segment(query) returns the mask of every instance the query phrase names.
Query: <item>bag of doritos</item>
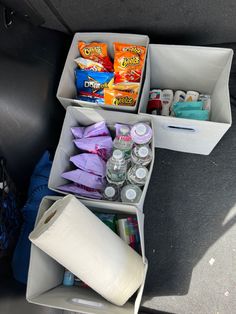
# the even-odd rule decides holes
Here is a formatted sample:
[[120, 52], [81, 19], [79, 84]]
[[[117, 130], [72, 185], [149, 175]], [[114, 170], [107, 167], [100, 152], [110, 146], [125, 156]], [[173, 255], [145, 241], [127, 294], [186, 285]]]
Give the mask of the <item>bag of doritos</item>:
[[113, 80], [114, 74], [109, 72], [105, 72], [87, 71], [76, 69], [75, 73], [76, 77], [76, 85], [78, 94], [83, 96], [94, 97], [103, 97], [104, 95], [104, 88], [111, 88], [113, 84], [114, 80], [114, 78]]
[[128, 44], [124, 43], [114, 42], [114, 49], [115, 53], [120, 51], [125, 52], [127, 51], [138, 54], [143, 59], [145, 58], [146, 48], [147, 47], [141, 46], [140, 46], [132, 44]]
[[127, 51], [126, 52], [120, 51], [115, 53], [114, 65], [115, 77], [115, 83], [124, 82], [139, 82], [141, 77], [142, 69], [144, 61], [138, 54]]
[[135, 106], [137, 98], [137, 94], [133, 93], [126, 92], [122, 91], [109, 89], [105, 88], [104, 91], [104, 100], [106, 105], [125, 106]]

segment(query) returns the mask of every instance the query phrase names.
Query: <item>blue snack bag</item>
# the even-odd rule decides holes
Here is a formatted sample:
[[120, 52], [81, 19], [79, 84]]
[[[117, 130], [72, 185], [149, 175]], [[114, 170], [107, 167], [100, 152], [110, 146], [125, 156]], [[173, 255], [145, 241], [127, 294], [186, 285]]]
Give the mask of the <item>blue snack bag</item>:
[[76, 69], [75, 71], [77, 91], [79, 95], [94, 97], [104, 97], [104, 88], [109, 88], [113, 85], [114, 79], [114, 73], [108, 72], [103, 72], [87, 71]]
[[104, 98], [97, 97], [87, 96], [79, 95], [75, 98], [78, 100], [89, 102], [91, 102], [99, 104], [104, 104]]

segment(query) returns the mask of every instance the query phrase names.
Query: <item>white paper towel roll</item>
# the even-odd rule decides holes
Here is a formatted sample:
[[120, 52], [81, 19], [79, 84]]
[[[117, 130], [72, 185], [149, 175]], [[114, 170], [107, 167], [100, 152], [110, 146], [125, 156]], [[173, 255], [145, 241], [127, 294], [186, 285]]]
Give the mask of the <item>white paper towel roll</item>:
[[144, 265], [140, 256], [112, 231], [78, 200], [73, 195], [68, 195], [62, 199], [57, 201], [47, 210], [30, 235], [30, 240], [37, 246], [57, 261], [109, 301], [120, 306], [124, 304], [142, 284], [144, 275]]

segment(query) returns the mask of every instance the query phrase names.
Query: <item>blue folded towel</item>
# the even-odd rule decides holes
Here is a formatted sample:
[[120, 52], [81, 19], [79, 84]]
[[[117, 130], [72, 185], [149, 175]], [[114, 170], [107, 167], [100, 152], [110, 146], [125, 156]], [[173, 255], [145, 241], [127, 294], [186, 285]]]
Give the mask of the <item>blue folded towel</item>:
[[55, 192], [48, 189], [48, 181], [52, 164], [49, 158], [49, 152], [45, 152], [40, 160], [36, 166], [32, 175], [28, 192], [28, 198], [26, 203], [22, 210], [23, 219], [23, 223], [20, 234], [14, 253], [12, 261], [12, 265], [13, 273], [15, 279], [22, 283], [26, 284], [27, 282], [29, 264], [31, 243], [28, 238], [29, 234], [33, 230], [40, 203], [43, 197], [47, 195], [55, 195]]

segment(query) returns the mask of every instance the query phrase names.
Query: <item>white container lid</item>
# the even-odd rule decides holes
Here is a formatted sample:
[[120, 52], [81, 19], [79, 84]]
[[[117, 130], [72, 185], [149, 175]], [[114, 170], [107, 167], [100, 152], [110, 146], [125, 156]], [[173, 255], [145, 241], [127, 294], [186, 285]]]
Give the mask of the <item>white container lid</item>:
[[146, 177], [147, 173], [147, 172], [146, 168], [138, 168], [135, 173], [136, 173], [137, 178], [140, 179], [144, 179]]
[[117, 149], [113, 151], [113, 155], [112, 156], [116, 159], [122, 159], [123, 157], [124, 156], [122, 151], [118, 149]]
[[115, 187], [109, 186], [107, 187], [106, 187], [104, 192], [107, 197], [114, 197], [116, 192], [114, 188]]
[[146, 126], [144, 124], [140, 123], [136, 125], [136, 129], [135, 131], [137, 135], [142, 136], [146, 134], [147, 130]]
[[129, 188], [126, 192], [125, 194], [127, 199], [130, 200], [134, 200], [136, 198], [137, 194], [135, 190], [131, 188]]
[[143, 146], [145, 147], [140, 147], [138, 150], [138, 156], [142, 158], [144, 158], [148, 156], [148, 152], [149, 152], [147, 147]]

